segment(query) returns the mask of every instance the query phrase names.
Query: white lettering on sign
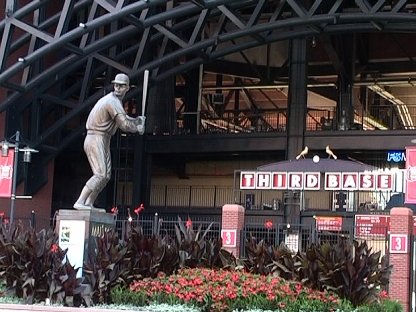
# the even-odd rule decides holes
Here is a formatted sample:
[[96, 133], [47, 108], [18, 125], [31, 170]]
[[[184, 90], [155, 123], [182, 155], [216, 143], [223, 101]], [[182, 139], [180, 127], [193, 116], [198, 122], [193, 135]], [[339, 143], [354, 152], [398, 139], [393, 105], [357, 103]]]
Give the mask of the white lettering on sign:
[[236, 238], [237, 234], [235, 233], [238, 231], [234, 230], [221, 230], [221, 235], [223, 247], [236, 247]]
[[374, 190], [375, 188], [375, 178], [374, 174], [368, 173], [360, 173], [359, 176], [359, 189], [362, 190]]
[[257, 184], [257, 189], [270, 189], [271, 187], [271, 173], [269, 172], [257, 172], [257, 181], [256, 186]]
[[255, 181], [255, 176], [256, 172], [241, 172], [240, 179], [240, 189], [254, 189], [256, 188]]
[[288, 173], [288, 178], [289, 182], [288, 183], [288, 187], [291, 189], [302, 189], [303, 187], [303, 173], [299, 172], [291, 172], [293, 173]]
[[[246, 171], [240, 173], [240, 189], [283, 189], [281, 190], [293, 189], [320, 190], [320, 172], [266, 172]], [[324, 190], [393, 190], [394, 178], [393, 173], [384, 173], [386, 172], [374, 173], [342, 172], [325, 172]]]
[[342, 173], [342, 182], [343, 180], [342, 189], [345, 190], [357, 190], [358, 188], [358, 173], [346, 172], [348, 173]]
[[272, 189], [287, 189], [287, 173], [285, 172], [273, 172], [272, 175]]
[[388, 190], [392, 189], [393, 185], [393, 176], [390, 174], [384, 173], [380, 173], [377, 178], [377, 189], [382, 190]]
[[313, 172], [309, 173], [305, 173], [305, 184], [304, 189], [309, 190], [319, 190], [320, 188], [320, 178], [321, 174], [318, 172]]
[[340, 172], [337, 172], [333, 173], [325, 173], [325, 189], [328, 190], [340, 190], [341, 188], [341, 174]]
[[408, 235], [404, 234], [390, 234], [390, 239], [389, 243], [390, 247], [390, 253], [407, 253], [408, 251]]

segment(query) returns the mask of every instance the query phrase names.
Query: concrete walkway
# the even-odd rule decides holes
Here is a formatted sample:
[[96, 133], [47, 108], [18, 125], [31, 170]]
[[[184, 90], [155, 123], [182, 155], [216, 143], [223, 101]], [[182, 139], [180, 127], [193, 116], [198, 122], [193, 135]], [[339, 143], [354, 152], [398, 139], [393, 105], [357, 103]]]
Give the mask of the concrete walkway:
[[0, 311], [9, 312], [31, 312], [35, 311], [40, 312], [78, 312], [82, 311], [95, 312], [125, 312], [129, 310], [108, 309], [88, 308], [66, 307], [50, 306], [34, 305], [12, 304], [0, 304]]

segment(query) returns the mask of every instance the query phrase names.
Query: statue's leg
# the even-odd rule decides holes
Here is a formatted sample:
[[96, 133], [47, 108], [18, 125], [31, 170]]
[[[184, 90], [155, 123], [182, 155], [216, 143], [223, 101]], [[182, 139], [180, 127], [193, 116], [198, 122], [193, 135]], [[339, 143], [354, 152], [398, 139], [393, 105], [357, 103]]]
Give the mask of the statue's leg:
[[89, 206], [93, 209], [98, 209], [94, 205], [96, 199], [101, 192], [110, 180], [111, 174], [111, 164], [110, 141], [110, 137], [97, 135], [98, 137], [94, 142], [94, 147], [88, 150], [89, 157], [88, 158], [92, 169], [95, 175], [88, 181], [86, 185], [92, 190], [88, 196], [85, 201], [85, 205]]
[[106, 158], [105, 156], [106, 152], [105, 148], [107, 147], [110, 138], [102, 135], [88, 134], [84, 143], [84, 150], [87, 156], [90, 165], [94, 175], [89, 179], [81, 192], [80, 196], [74, 205], [74, 208], [79, 209], [91, 209], [95, 200], [107, 182], [105, 177], [106, 169]]
[[91, 209], [86, 205], [86, 201], [92, 192], [91, 189], [89, 189], [87, 185], [85, 185], [81, 192], [81, 193], [78, 199], [73, 206], [76, 209]]

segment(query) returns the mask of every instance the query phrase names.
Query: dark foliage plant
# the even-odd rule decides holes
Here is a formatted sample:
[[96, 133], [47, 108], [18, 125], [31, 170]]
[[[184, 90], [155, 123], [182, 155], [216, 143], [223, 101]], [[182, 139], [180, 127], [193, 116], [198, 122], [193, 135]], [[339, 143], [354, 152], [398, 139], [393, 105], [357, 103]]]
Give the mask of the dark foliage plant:
[[305, 252], [291, 253], [284, 244], [278, 247], [268, 246], [264, 241], [256, 242], [254, 237], [246, 241], [246, 254], [245, 265], [248, 271], [260, 274], [267, 274], [274, 273], [288, 280], [295, 280], [310, 288], [318, 290], [332, 290], [342, 298], [348, 299], [355, 306], [377, 302], [379, 289], [387, 289], [392, 268], [385, 256], [381, 257], [381, 252], [372, 252], [365, 241], [360, 242], [355, 240], [341, 239], [335, 244], [326, 243], [309, 245]]
[[64, 304], [70, 306], [85, 304], [90, 304], [90, 299], [87, 287], [82, 284], [82, 279], [76, 277], [77, 271], [67, 260], [65, 251], [59, 248], [57, 234], [52, 230], [42, 230], [36, 233], [34, 229], [26, 229], [20, 224], [13, 226], [2, 224], [0, 236], [0, 277], [5, 283], [5, 294], [9, 296], [14, 296], [23, 298], [26, 303], [30, 304], [44, 300], [48, 298], [54, 303]]
[[28, 303], [42, 302], [48, 297], [52, 303], [74, 306], [113, 303], [112, 293], [120, 297], [120, 293], [112, 290], [129, 288], [133, 281], [156, 278], [162, 274], [170, 276], [185, 268], [205, 268], [244, 272], [265, 276], [269, 275], [297, 282], [307, 287], [320, 291], [331, 291], [346, 299], [355, 306], [377, 304], [379, 290], [387, 288], [392, 268], [385, 257], [381, 257], [380, 252], [372, 252], [365, 241], [360, 242], [340, 239], [337, 244], [311, 244], [305, 252], [292, 253], [284, 244], [273, 246], [263, 241], [257, 242], [253, 236], [249, 236], [246, 242], [246, 258], [238, 259], [223, 248], [220, 237], [209, 238], [212, 223], [204, 229], [199, 225], [195, 230], [191, 220], [183, 221], [178, 218], [174, 237], [161, 236], [157, 230], [151, 237], [145, 236], [140, 225], [130, 228], [125, 238], [119, 238], [116, 230], [109, 230], [94, 238], [94, 248], [90, 248], [87, 258], [84, 262], [82, 279], [77, 277], [80, 268], [74, 268], [66, 257], [66, 251], [59, 248], [57, 234], [52, 230], [43, 230], [37, 233], [32, 229], [25, 229], [20, 225], [9, 227], [3, 224], [0, 233], [0, 278], [5, 285], [5, 295], [21, 297]]

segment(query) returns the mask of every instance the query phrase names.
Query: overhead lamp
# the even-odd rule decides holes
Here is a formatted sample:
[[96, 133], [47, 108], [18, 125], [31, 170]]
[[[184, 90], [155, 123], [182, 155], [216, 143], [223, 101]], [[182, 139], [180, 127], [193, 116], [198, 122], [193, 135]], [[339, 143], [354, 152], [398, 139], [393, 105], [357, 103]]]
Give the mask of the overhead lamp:
[[1, 155], [3, 157], [7, 157], [8, 155], [9, 147], [9, 143], [7, 141], [3, 141], [5, 142], [2, 142]]
[[26, 164], [31, 161], [31, 154], [39, 151], [27, 146], [23, 147], [20, 147], [22, 142], [20, 136], [20, 131], [16, 131], [15, 135], [13, 135], [10, 139], [0, 142], [1, 146], [1, 157], [8, 157], [8, 153], [10, 148], [14, 147], [14, 155], [12, 175], [11, 183], [10, 206], [10, 224], [12, 224], [14, 220], [15, 203], [17, 198], [24, 198], [20, 196], [16, 196], [17, 182], [17, 175], [19, 160], [18, 153], [23, 151], [23, 160]]
[[24, 149], [20, 149], [20, 151], [23, 151], [23, 162], [28, 163], [30, 163], [31, 162], [32, 154], [33, 153], [39, 152], [37, 150], [30, 148], [22, 148]]
[[31, 161], [31, 152], [26, 150], [25, 149], [23, 156], [23, 161], [26, 163], [30, 163]]

